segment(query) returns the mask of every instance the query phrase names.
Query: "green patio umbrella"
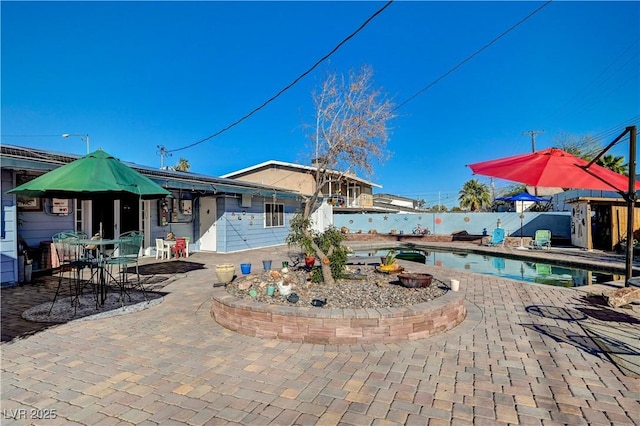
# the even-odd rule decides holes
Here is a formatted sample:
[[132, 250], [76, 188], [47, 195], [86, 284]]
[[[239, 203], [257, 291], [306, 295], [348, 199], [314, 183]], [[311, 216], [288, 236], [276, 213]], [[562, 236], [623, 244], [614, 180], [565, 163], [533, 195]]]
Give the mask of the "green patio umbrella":
[[172, 196], [170, 192], [111, 155], [101, 150], [98, 150], [72, 162], [46, 173], [7, 192], [13, 194], [36, 198], [41, 197], [76, 199], [98, 199], [102, 198], [117, 199], [123, 195], [136, 195], [143, 199], [154, 199]]

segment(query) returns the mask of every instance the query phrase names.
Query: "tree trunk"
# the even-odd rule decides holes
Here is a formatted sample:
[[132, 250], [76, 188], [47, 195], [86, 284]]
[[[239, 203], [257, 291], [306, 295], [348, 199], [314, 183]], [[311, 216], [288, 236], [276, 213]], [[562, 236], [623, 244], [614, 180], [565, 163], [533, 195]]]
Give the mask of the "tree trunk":
[[[335, 281], [333, 278], [331, 271], [330, 263], [325, 263], [324, 260], [330, 256], [334, 249], [330, 249], [329, 253], [324, 253], [322, 249], [314, 242], [311, 242], [311, 245], [314, 251], [316, 257], [319, 261], [321, 266], [321, 270], [325, 284], [330, 285], [335, 285]], [[313, 241], [311, 233], [306, 229], [305, 233], [310, 240]]]
[[320, 263], [324, 281], [326, 285], [335, 285], [335, 282], [331, 272], [331, 269], [330, 264], [325, 264], [325, 263], [321, 261]]

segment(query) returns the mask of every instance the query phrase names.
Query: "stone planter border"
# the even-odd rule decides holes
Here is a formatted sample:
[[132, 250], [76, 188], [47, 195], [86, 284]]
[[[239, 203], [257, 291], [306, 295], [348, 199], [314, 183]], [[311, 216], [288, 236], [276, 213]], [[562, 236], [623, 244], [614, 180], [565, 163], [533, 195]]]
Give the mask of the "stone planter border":
[[467, 314], [464, 304], [464, 292], [450, 292], [429, 302], [398, 308], [344, 309], [329, 309], [301, 306], [294, 306], [267, 304], [241, 299], [231, 295], [223, 288], [213, 288], [211, 315], [222, 327], [247, 335], [296, 342], [320, 344], [343, 344], [388, 343], [421, 339], [449, 330], [463, 321]]

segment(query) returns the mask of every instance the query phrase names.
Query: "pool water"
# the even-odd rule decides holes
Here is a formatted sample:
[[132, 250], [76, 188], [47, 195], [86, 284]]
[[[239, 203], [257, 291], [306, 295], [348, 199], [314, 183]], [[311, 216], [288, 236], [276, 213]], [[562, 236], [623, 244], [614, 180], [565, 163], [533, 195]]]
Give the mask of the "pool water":
[[[408, 260], [417, 260], [422, 263], [455, 270], [460, 270], [528, 282], [568, 287], [575, 287], [624, 279], [624, 274], [617, 275], [610, 272], [566, 267], [547, 264], [526, 259], [517, 260], [480, 254], [459, 252], [405, 250], [395, 250], [399, 258], [405, 257], [400, 253], [411, 253], [404, 258]], [[360, 257], [385, 257], [390, 249], [381, 249], [368, 251], [358, 250], [353, 255]]]

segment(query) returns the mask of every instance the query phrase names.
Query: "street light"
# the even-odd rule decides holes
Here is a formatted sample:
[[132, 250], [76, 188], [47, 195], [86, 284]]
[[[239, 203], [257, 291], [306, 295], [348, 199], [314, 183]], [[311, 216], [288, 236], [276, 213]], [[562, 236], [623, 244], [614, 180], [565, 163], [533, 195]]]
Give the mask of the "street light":
[[70, 136], [77, 136], [81, 138], [81, 140], [85, 141], [86, 142], [87, 154], [91, 153], [90, 152], [89, 137], [88, 133], [87, 135], [77, 134], [72, 134], [66, 133], [61, 135], [63, 138], [67, 138]]

